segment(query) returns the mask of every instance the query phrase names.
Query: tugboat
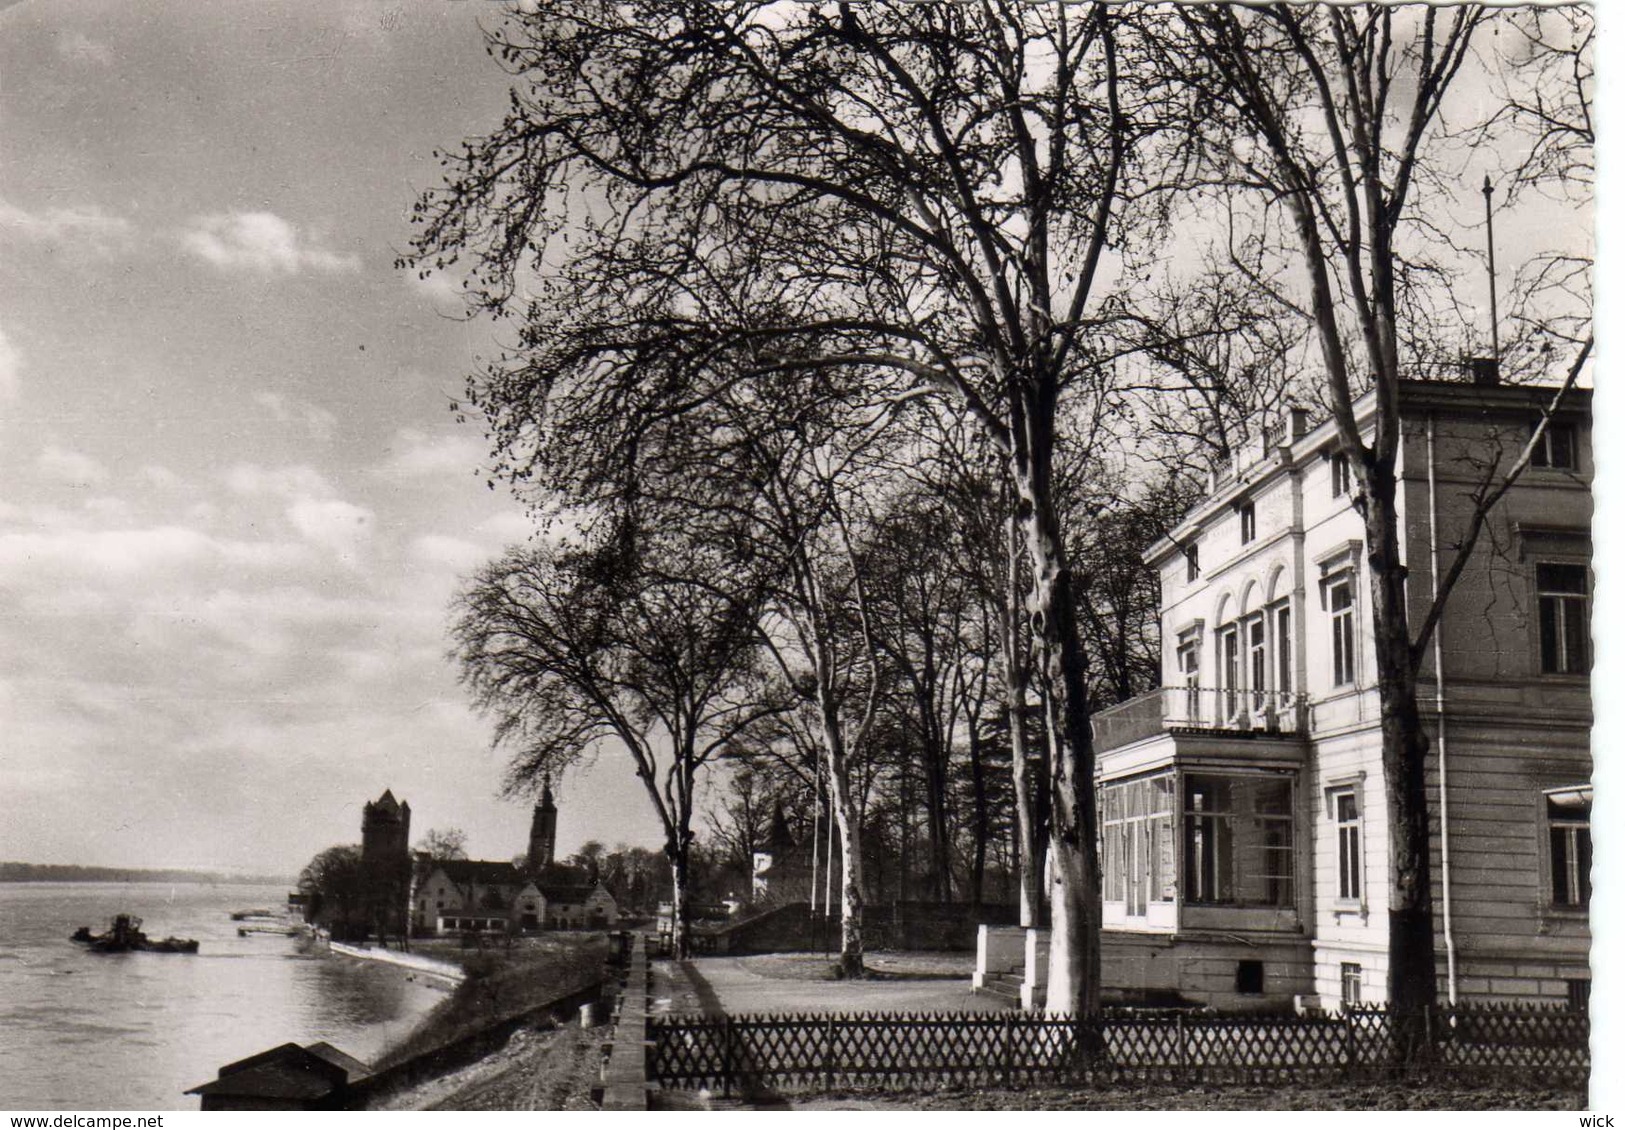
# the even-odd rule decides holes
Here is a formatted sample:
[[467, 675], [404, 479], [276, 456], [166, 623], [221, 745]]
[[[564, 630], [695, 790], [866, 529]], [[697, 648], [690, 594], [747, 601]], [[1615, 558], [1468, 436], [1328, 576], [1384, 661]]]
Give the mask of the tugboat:
[[198, 953], [199, 944], [196, 940], [171, 937], [156, 941], [150, 939], [141, 931], [142, 919], [129, 914], [118, 914], [113, 919], [108, 931], [100, 935], [93, 935], [88, 926], [81, 926], [71, 936], [71, 940], [88, 945], [94, 953], [117, 953], [139, 951], [165, 953]]

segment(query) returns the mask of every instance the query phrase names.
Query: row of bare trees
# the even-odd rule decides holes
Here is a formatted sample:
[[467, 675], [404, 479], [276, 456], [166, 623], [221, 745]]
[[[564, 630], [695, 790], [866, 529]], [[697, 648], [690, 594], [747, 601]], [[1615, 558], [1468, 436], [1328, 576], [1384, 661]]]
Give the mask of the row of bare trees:
[[[472, 585], [454, 631], [467, 681], [513, 751], [514, 787], [604, 744], [627, 749], [664, 824], [679, 908], [705, 767], [741, 752], [819, 768], [839, 832], [843, 966], [861, 971], [865, 801], [903, 744], [941, 894], [953, 881], [953, 766], [986, 772], [978, 744], [1002, 718], [1025, 902], [1047, 901], [1052, 925], [1049, 1010], [1082, 1015], [1098, 1010], [1100, 895], [1090, 711], [1157, 679], [1141, 550], [1189, 498], [1202, 457], [1221, 459], [1293, 391], [1328, 411], [1359, 482], [1367, 533], [1392, 838], [1391, 999], [1400, 1007], [1432, 998], [1434, 966], [1417, 668], [1455, 575], [1450, 569], [1423, 624], [1408, 623], [1396, 522], [1397, 383], [1450, 353], [1483, 352], [1465, 307], [1461, 171], [1479, 151], [1501, 157], [1505, 207], [1534, 191], [1584, 191], [1589, 164], [1589, 22], [1584, 10], [1029, 3], [865, 4], [579, 0], [507, 20], [491, 40], [514, 85], [505, 121], [447, 158], [446, 184], [420, 200], [411, 268], [463, 270], [473, 309], [504, 327], [511, 344], [469, 381], [464, 409], [485, 419], [498, 471], [554, 525], [544, 539], [489, 566]], [[1585, 273], [1530, 270], [1507, 356], [1572, 385], [1590, 350]], [[1525, 461], [1488, 474], [1477, 503], [1486, 514]], [[1361, 426], [1355, 403], [1374, 392], [1373, 424]], [[1549, 263], [1584, 263], [1586, 248], [1551, 253]], [[1573, 78], [1562, 97], [1547, 94], [1553, 73]]]

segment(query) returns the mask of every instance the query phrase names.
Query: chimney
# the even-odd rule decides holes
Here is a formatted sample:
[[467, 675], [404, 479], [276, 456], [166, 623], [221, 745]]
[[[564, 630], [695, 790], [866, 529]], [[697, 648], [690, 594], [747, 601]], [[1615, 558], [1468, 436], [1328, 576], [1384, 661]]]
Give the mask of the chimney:
[[1494, 387], [1499, 385], [1499, 363], [1497, 358], [1470, 358], [1468, 362], [1473, 384], [1482, 387]]
[[1289, 440], [1297, 440], [1306, 435], [1309, 429], [1309, 409], [1298, 406], [1291, 406], [1289, 410]]

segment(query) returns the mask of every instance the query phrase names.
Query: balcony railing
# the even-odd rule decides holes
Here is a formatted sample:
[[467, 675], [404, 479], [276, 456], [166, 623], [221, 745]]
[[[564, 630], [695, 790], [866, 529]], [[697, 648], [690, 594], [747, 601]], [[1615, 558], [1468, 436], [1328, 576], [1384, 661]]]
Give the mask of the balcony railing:
[[1094, 714], [1093, 721], [1096, 750], [1114, 749], [1163, 732], [1194, 729], [1268, 736], [1302, 734], [1308, 729], [1304, 696], [1295, 693], [1187, 686], [1161, 688]]

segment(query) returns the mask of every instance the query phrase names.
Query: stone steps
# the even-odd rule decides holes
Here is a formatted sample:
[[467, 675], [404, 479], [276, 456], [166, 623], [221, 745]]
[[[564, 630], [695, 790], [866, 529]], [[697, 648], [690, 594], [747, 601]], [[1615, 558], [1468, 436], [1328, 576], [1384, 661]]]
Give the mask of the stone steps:
[[981, 985], [975, 989], [977, 994], [991, 997], [1005, 1001], [1014, 1006], [1020, 1007], [1022, 1000], [1022, 976], [1016, 973], [990, 973], [983, 977]]

